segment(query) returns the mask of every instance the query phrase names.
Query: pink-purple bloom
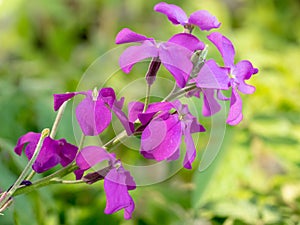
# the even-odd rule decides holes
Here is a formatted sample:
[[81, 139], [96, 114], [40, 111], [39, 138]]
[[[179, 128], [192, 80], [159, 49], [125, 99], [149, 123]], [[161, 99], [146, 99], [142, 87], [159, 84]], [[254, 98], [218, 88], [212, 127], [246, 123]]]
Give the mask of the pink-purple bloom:
[[138, 119], [144, 127], [141, 136], [141, 145], [140, 152], [145, 158], [154, 159], [157, 161], [168, 160], [174, 160], [178, 159], [180, 152], [181, 137], [184, 136], [184, 140], [186, 145], [186, 152], [183, 164], [186, 169], [191, 169], [191, 165], [195, 158], [196, 154], [196, 149], [191, 134], [197, 132], [202, 132], [206, 130], [189, 111], [187, 105], [183, 105], [177, 100], [173, 102], [163, 102], [150, 104], [146, 111], [144, 113], [141, 111], [143, 107], [143, 103], [137, 102], [133, 102], [129, 104], [129, 117], [132, 122]]
[[215, 16], [211, 15], [208, 11], [204, 10], [200, 10], [195, 12], [190, 15], [190, 17], [187, 17], [186, 13], [178, 6], [177, 5], [169, 4], [164, 2], [160, 2], [154, 6], [154, 10], [161, 13], [165, 14], [172, 23], [176, 25], [181, 25], [185, 27], [186, 28], [188, 28], [194, 25], [199, 27], [202, 30], [206, 30], [208, 31], [214, 28], [219, 28], [221, 24], [220, 24]]
[[[60, 164], [64, 167], [70, 164], [74, 160], [77, 153], [78, 148], [75, 146], [69, 143], [64, 139], [55, 140], [47, 136], [44, 140], [43, 144], [37, 158], [32, 167], [37, 173], [41, 173], [46, 171], [50, 169], [58, 164]], [[14, 151], [19, 155], [21, 155], [23, 150], [24, 145], [27, 144], [27, 145], [24, 151], [26, 156], [30, 160], [33, 155], [41, 135], [40, 133], [29, 132], [21, 137], [19, 139], [16, 146], [15, 145]]]
[[99, 134], [106, 129], [109, 125], [112, 119], [112, 110], [120, 121], [126, 130], [128, 135], [132, 134], [133, 125], [129, 123], [127, 117], [122, 110], [124, 98], [117, 100], [114, 90], [111, 88], [101, 88], [98, 92], [94, 92], [90, 90], [85, 92], [76, 92], [61, 94], [54, 94], [54, 111], [58, 110], [64, 102], [70, 99], [79, 94], [85, 95], [85, 99], [80, 102], [76, 108], [76, 117], [79, 124], [84, 135], [89, 136], [94, 136]]
[[104, 188], [106, 195], [106, 207], [104, 212], [107, 214], [111, 214], [116, 212], [124, 208], [124, 219], [130, 219], [134, 210], [135, 206], [134, 202], [128, 191], [136, 189], [136, 185], [133, 178], [130, 174], [129, 171], [125, 170], [120, 161], [116, 159], [115, 154], [109, 153], [104, 149], [100, 147], [96, 146], [89, 146], [82, 149], [76, 158], [76, 164], [78, 165], [79, 169], [75, 171], [76, 179], [81, 179], [85, 171], [100, 163], [107, 161], [109, 165], [105, 168], [96, 172], [91, 176], [85, 175], [84, 180], [88, 183], [94, 183], [88, 181], [88, 177], [95, 177], [95, 174], [102, 179], [104, 179]]
[[177, 34], [172, 37], [166, 42], [156, 43], [153, 38], [149, 38], [143, 35], [134, 32], [127, 28], [123, 28], [118, 34], [116, 38], [116, 44], [131, 43], [140, 43], [140, 45], [128, 47], [122, 54], [119, 61], [120, 66], [125, 73], [129, 73], [131, 70], [134, 64], [147, 58], [151, 58], [162, 63], [166, 68], [174, 77], [178, 86], [183, 88], [187, 82], [193, 67], [193, 65], [190, 59], [192, 55], [195, 50], [201, 50], [205, 47], [203, 43], [194, 36], [190, 34], [183, 33]]
[[214, 32], [208, 35], [208, 39], [215, 45], [221, 54], [224, 61], [225, 67], [228, 71], [227, 76], [227, 83], [232, 87], [232, 91], [230, 99], [230, 107], [229, 114], [227, 119], [227, 123], [231, 125], [237, 125], [241, 121], [243, 117], [242, 110], [242, 101], [240, 96], [238, 92], [239, 91], [245, 94], [253, 94], [256, 88], [252, 86], [245, 83], [246, 80], [250, 79], [252, 75], [258, 73], [258, 69], [253, 67], [250, 61], [246, 60], [239, 61], [237, 64], [234, 64], [235, 50], [233, 45], [230, 40], [221, 34], [222, 33]]

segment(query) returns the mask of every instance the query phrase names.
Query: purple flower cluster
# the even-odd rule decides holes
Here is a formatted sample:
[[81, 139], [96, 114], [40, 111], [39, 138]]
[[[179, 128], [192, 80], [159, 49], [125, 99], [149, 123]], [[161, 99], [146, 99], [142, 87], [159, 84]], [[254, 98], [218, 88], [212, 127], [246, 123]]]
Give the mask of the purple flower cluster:
[[[209, 31], [217, 28], [221, 25], [215, 17], [205, 10], [200, 10], [193, 13], [188, 17], [182, 9], [178, 6], [162, 2], [155, 5], [154, 10], [165, 15], [175, 25], [183, 25], [184, 33], [175, 34], [167, 42], [158, 42], [153, 39], [137, 33], [127, 28], [122, 29], [116, 36], [116, 44], [135, 43], [124, 51], [120, 57], [119, 63], [122, 70], [126, 73], [130, 73], [134, 64], [148, 58], [152, 59], [145, 78], [149, 86], [153, 85], [161, 64], [165, 67], [175, 79], [177, 93], [182, 90], [186, 97], [203, 97], [202, 115], [210, 116], [218, 112], [221, 108], [218, 101], [229, 101], [230, 107], [227, 119], [228, 125], [237, 125], [242, 119], [242, 101], [239, 93], [251, 94], [255, 91], [254, 87], [244, 82], [259, 71], [249, 61], [243, 60], [234, 64], [235, 50], [230, 40], [218, 32], [213, 32], [207, 35], [207, 40], [216, 46], [224, 61], [224, 65], [220, 67], [214, 59], [206, 60], [206, 45], [191, 33], [195, 27], [199, 27], [201, 31]], [[196, 156], [196, 148], [191, 134], [205, 131], [205, 129], [192, 114], [187, 105], [181, 103], [178, 99], [174, 99], [161, 102], [153, 102], [148, 105], [141, 102], [129, 102], [128, 107], [128, 117], [122, 110], [124, 103], [124, 98], [117, 100], [115, 92], [112, 88], [106, 87], [99, 90], [58, 94], [54, 94], [54, 110], [57, 111], [63, 103], [78, 95], [83, 95], [84, 99], [76, 106], [76, 117], [83, 134], [87, 136], [96, 136], [101, 134], [111, 123], [113, 112], [122, 124], [128, 136], [133, 135], [141, 137], [140, 152], [143, 157], [157, 161], [168, 160], [177, 160], [181, 154], [180, 147], [183, 138], [185, 145], [183, 167], [191, 169]], [[107, 198], [105, 213], [111, 214], [124, 208], [124, 218], [129, 220], [136, 205], [128, 192], [136, 188], [135, 182], [129, 171], [125, 170], [120, 160], [103, 146], [87, 146], [80, 149], [63, 139], [57, 140], [47, 137], [44, 141], [39, 154], [33, 165], [33, 170], [39, 173], [46, 171], [59, 164], [65, 167], [73, 163], [78, 166], [74, 172], [78, 180], [91, 184], [99, 180], [104, 180], [104, 188]], [[20, 138], [15, 148], [15, 152], [20, 156], [25, 143], [25, 153], [28, 159], [31, 159], [40, 137], [38, 133], [29, 132]], [[230, 90], [230, 97], [225, 97], [222, 92]], [[92, 171], [99, 163], [104, 166], [99, 169]], [[186, 87], [190, 87], [186, 93], [184, 91]]]

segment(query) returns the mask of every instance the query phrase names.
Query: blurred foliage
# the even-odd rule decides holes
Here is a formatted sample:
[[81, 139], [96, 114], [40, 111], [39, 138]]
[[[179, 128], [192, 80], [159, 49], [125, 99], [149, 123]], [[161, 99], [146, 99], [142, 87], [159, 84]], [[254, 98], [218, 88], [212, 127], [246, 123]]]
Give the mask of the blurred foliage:
[[[70, 225], [91, 224], [150, 225], [160, 224], [181, 225], [200, 225], [285, 224], [289, 225], [300, 224], [300, 100], [300, 69], [299, 65], [300, 53], [300, 2], [296, 0], [246, 0], [176, 1], [167, 1], [179, 5], [189, 13], [199, 9], [207, 9], [223, 23], [220, 31], [230, 38], [236, 46], [237, 59], [249, 59], [261, 71], [249, 82], [257, 87], [257, 91], [252, 96], [244, 96], [244, 120], [238, 127], [227, 127], [224, 143], [216, 159], [208, 169], [200, 173], [195, 162], [193, 171], [181, 171], [165, 182], [150, 186], [140, 187], [132, 193], [136, 203], [136, 210], [131, 221], [123, 221], [122, 212], [113, 215], [105, 215], [103, 211], [105, 207], [105, 199], [101, 182], [92, 186], [83, 185], [73, 186], [51, 186], [25, 196], [17, 197], [13, 206], [0, 217], [0, 224], [43, 225], [65, 224]], [[75, 91], [82, 75], [94, 60], [111, 49], [115, 48], [114, 37], [121, 28], [128, 27], [138, 32], [164, 40], [176, 32], [180, 32], [180, 28], [172, 26], [165, 17], [154, 12], [152, 8], [159, 1], [125, 0], [66, 0], [62, 1], [54, 0], [33, 1], [15, 0], [0, 0], [0, 116], [1, 120], [0, 131], [0, 188], [5, 190], [12, 184], [26, 163], [25, 158], [14, 156], [13, 147], [19, 136], [29, 131], [39, 131], [46, 127], [51, 127], [55, 114], [52, 109], [52, 93]], [[118, 90], [143, 74], [147, 67], [145, 63], [136, 67], [130, 76], [120, 74], [110, 82]], [[59, 134], [74, 142], [71, 109], [68, 109]], [[201, 154], [209, 138], [209, 134], [202, 134], [197, 147]], [[140, 159], [134, 159], [137, 155], [130, 152], [122, 155], [127, 160], [138, 163]], [[210, 57], [220, 57], [214, 47], [210, 47]], [[204, 124], [209, 128], [210, 119], [202, 118]], [[162, 94], [166, 93], [163, 87], [159, 87]]]

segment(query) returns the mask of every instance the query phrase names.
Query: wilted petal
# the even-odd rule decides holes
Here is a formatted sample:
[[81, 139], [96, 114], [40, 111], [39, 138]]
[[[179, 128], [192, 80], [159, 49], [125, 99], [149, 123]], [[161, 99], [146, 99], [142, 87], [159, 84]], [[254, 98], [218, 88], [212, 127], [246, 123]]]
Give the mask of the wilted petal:
[[159, 52], [159, 56], [162, 63], [169, 71], [174, 77], [178, 86], [181, 87], [181, 88], [185, 86], [193, 67], [193, 65], [190, 59], [193, 52], [188, 49], [178, 45], [168, 42], [160, 45]]
[[211, 116], [220, 111], [221, 107], [219, 103], [217, 101], [214, 96], [215, 94], [215, 90], [213, 89], [204, 89], [202, 90], [203, 94], [203, 101], [202, 114], [205, 116]]
[[[169, 115], [168, 118], [163, 119], [160, 117], [152, 120], [145, 129], [142, 134], [141, 141], [141, 153], [149, 153], [153, 156], [155, 160], [159, 161], [168, 159], [174, 154], [179, 147], [181, 142], [181, 136], [182, 134], [181, 129], [181, 125], [177, 115]], [[143, 156], [147, 156], [146, 154]]]
[[178, 33], [180, 34], [176, 34], [169, 39], [168, 42], [174, 43], [189, 49], [189, 50], [193, 52], [193, 51], [198, 50], [202, 50], [205, 48], [205, 44], [198, 39], [198, 38], [191, 34], [185, 33]]
[[235, 52], [234, 47], [231, 41], [220, 33], [218, 32], [214, 32], [207, 36], [207, 37], [217, 48], [221, 54], [224, 61], [225, 66], [228, 67], [233, 67], [234, 65], [234, 60]]
[[236, 65], [232, 72], [236, 77], [239, 83], [238, 86], [238, 90], [245, 94], [251, 94], [255, 92], [255, 87], [247, 84], [244, 81], [250, 79], [252, 75], [256, 72], [255, 67], [254, 69], [252, 65], [249, 61], [243, 60], [236, 64]]
[[168, 18], [173, 24], [178, 24], [185, 25], [188, 21], [187, 15], [185, 13], [181, 8], [176, 5], [170, 4], [168, 4], [164, 2], [160, 2], [154, 6], [154, 10], [161, 13], [165, 14]]
[[124, 208], [124, 219], [130, 219], [135, 207], [134, 202], [130, 195], [129, 196], [128, 190], [131, 190], [135, 188], [135, 184], [133, 180], [128, 171], [126, 171], [122, 166], [118, 169], [114, 168], [105, 176], [104, 183], [104, 188], [106, 195], [106, 207], [104, 212], [107, 214], [111, 214]]
[[202, 30], [206, 30], [208, 31], [214, 28], [219, 28], [221, 24], [217, 19], [215, 16], [211, 15], [208, 11], [204, 10], [200, 10], [191, 14], [188, 22], [197, 26]]
[[87, 146], [89, 147], [85, 147], [81, 150], [76, 158], [76, 163], [79, 168], [78, 170], [74, 171], [75, 175], [76, 175], [76, 179], [80, 179], [83, 175], [84, 171], [88, 170], [89, 169], [95, 165], [105, 160], [114, 161], [116, 160], [114, 154], [109, 153], [104, 149], [100, 147], [96, 146]]
[[152, 40], [152, 38], [149, 38], [145, 36], [132, 31], [133, 30], [131, 30], [127, 28], [123, 28], [117, 35], [115, 41], [116, 44], [122, 44], [126, 43], [139, 42], [147, 40]]
[[229, 73], [229, 69], [227, 68], [219, 67], [214, 60], [209, 60], [205, 62], [205, 63], [202, 67], [197, 77], [193, 79], [198, 87], [201, 88], [224, 89], [228, 89], [229, 79], [228, 75]]
[[142, 45], [129, 47], [124, 51], [120, 57], [119, 62], [120, 66], [125, 73], [129, 73], [131, 70], [134, 64], [138, 62], [144, 60], [142, 59], [157, 57], [158, 55], [158, 48], [152, 42], [148, 41], [144, 41]]
[[242, 112], [242, 102], [241, 98], [238, 93], [236, 89], [233, 86], [232, 91], [232, 93], [230, 101], [230, 106], [229, 113], [227, 119], [227, 124], [232, 125], [236, 125], [241, 121], [243, 117]]

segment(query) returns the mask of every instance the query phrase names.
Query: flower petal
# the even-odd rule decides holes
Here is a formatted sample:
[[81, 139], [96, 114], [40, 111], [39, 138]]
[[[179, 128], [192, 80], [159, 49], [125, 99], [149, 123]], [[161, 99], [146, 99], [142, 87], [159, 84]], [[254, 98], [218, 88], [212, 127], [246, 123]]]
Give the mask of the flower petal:
[[74, 92], [72, 93], [57, 94], [53, 94], [54, 100], [54, 110], [57, 111], [61, 106], [64, 102], [72, 98], [77, 94], [79, 93]]
[[219, 28], [221, 24], [217, 19], [215, 16], [211, 15], [208, 11], [204, 10], [200, 10], [191, 14], [189, 19], [188, 22], [197, 26], [202, 30], [206, 30], [208, 31], [214, 28]]
[[122, 107], [124, 102], [124, 98], [123, 98], [118, 102], [116, 101], [112, 108], [112, 110], [118, 118], [122, 124], [125, 129], [128, 136], [130, 136], [134, 131], [134, 126], [132, 122], [130, 122], [125, 114], [122, 110]]
[[165, 160], [171, 157], [176, 151], [179, 147], [181, 142], [181, 125], [177, 115], [169, 115], [168, 118], [163, 118], [159, 117], [152, 120], [142, 133], [141, 140], [141, 153], [147, 158], [147, 154], [142, 153], [150, 153], [154, 159], [158, 161]]
[[159, 112], [167, 112], [173, 108], [174, 108], [173, 104], [169, 102], [156, 102], [158, 103], [153, 103], [149, 104], [148, 108], [147, 109], [144, 113], [140, 113], [138, 116], [139, 119], [143, 125], [144, 125], [148, 124], [155, 114]]
[[132, 177], [131, 177], [129, 172], [127, 171], [121, 166], [121, 167], [117, 169], [115, 168], [111, 170], [104, 178], [104, 188], [106, 195], [106, 207], [104, 212], [107, 214], [111, 214], [124, 208], [124, 219], [130, 219], [135, 207], [134, 202], [131, 196], [129, 195], [128, 190], [135, 188], [135, 183], [127, 184], [128, 181], [134, 182]]
[[197, 77], [192, 80], [196, 82], [197, 87], [202, 88], [225, 89], [228, 89], [229, 79], [228, 75], [229, 73], [229, 69], [227, 68], [219, 67], [214, 60], [209, 60], [205, 62], [205, 63], [202, 67]]
[[31, 158], [35, 149], [35, 147], [37, 144], [41, 135], [40, 133], [28, 132], [28, 133], [24, 135], [19, 138], [15, 147], [14, 150], [16, 154], [21, 155], [22, 153], [23, 148], [26, 143], [28, 143], [27, 147], [25, 147], [30, 149], [31, 150], [26, 150], [31, 153]]
[[242, 110], [242, 102], [241, 98], [238, 93], [236, 89], [233, 86], [230, 102], [230, 108], [229, 113], [227, 119], [227, 124], [232, 125], [236, 125], [241, 121], [243, 117]]
[[189, 50], [193, 52], [193, 51], [198, 50], [202, 50], [205, 48], [205, 44], [198, 39], [198, 38], [191, 34], [185, 33], [178, 33], [180, 34], [176, 34], [169, 39], [168, 42], [174, 43], [189, 49]]
[[183, 132], [184, 134], [184, 139], [186, 146], [186, 153], [183, 164], [186, 169], [192, 169], [192, 167], [191, 165], [194, 160], [196, 156], [196, 151], [194, 143], [192, 138], [190, 129], [191, 127], [191, 123], [185, 123], [186, 127]]
[[59, 139], [61, 140], [57, 140], [58, 146], [57, 152], [60, 157], [60, 164], [64, 167], [70, 164], [75, 158], [78, 150], [77, 146], [73, 145], [69, 143], [64, 139]]
[[252, 75], [256, 72], [257, 72], [257, 69], [252, 66], [251, 62], [247, 61], [248, 60], [245, 60], [238, 62], [232, 72], [236, 77], [239, 83], [238, 86], [238, 90], [245, 94], [251, 94], [255, 92], [255, 87], [247, 84], [244, 81], [250, 79]]
[[104, 149], [100, 147], [96, 146], [87, 146], [82, 149], [79, 153], [76, 158], [76, 163], [79, 168], [75, 171], [74, 172], [76, 176], [76, 179], [80, 179], [83, 175], [84, 171], [88, 170], [89, 169], [95, 165], [105, 160], [114, 161], [116, 160], [114, 154], [109, 153]]
[[138, 119], [138, 115], [143, 112], [144, 106], [144, 104], [140, 102], [130, 102], [128, 105], [128, 111], [129, 121], [133, 123], [134, 122]]
[[152, 42], [148, 41], [144, 41], [141, 46], [133, 46], [129, 47], [124, 51], [120, 57], [119, 62], [120, 66], [125, 73], [129, 73], [131, 70], [134, 64], [144, 59], [149, 58], [157, 57], [158, 55], [158, 48]]
[[171, 4], [168, 4], [164, 2], [160, 2], [154, 6], [154, 10], [161, 13], [165, 14], [172, 23], [176, 25], [179, 24], [183, 25], [187, 24], [188, 20], [187, 16], [185, 13], [179, 6]]
[[233, 45], [230, 40], [218, 32], [214, 32], [207, 36], [207, 37], [217, 48], [221, 54], [224, 61], [225, 66], [228, 67], [232, 67], [234, 66], [234, 62], [235, 50]]
[[217, 101], [214, 96], [215, 92], [215, 90], [213, 89], [204, 89], [202, 90], [203, 94], [203, 101], [202, 114], [205, 116], [211, 116], [220, 111], [221, 110], [221, 106], [220, 105]]
[[133, 30], [131, 30], [127, 28], [123, 28], [117, 35], [115, 41], [116, 44], [122, 44], [126, 43], [139, 42], [147, 40], [154, 40], [151, 38], [149, 38], [145, 36], [132, 31]]
[[178, 86], [182, 88], [183, 87], [185, 86], [193, 67], [193, 65], [190, 59], [192, 55], [192, 51], [184, 47], [168, 42], [166, 43], [162, 43], [160, 46], [159, 51], [159, 55], [160, 59], [163, 64], [169, 71], [174, 77]]

